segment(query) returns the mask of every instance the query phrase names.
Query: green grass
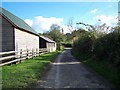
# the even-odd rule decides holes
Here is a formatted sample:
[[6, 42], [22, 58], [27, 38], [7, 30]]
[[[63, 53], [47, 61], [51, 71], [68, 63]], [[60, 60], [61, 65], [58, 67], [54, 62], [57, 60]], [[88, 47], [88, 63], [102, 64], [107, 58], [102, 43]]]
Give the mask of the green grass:
[[83, 61], [83, 63], [90, 67], [94, 70], [99, 74], [106, 78], [106, 79], [112, 83], [117, 87], [120, 88], [119, 84], [120, 86], [120, 77], [119, 73], [120, 73], [119, 69], [115, 67], [106, 61], [97, 61], [90, 59]]
[[18, 64], [8, 65], [2, 67], [2, 76], [3, 82], [1, 83], [3, 83], [2, 87], [3, 89], [8, 88], [26, 88], [30, 86], [35, 84], [37, 81], [42, 75], [44, 71], [48, 64], [50, 64], [50, 62], [52, 62], [58, 54], [60, 52], [51, 52], [53, 53], [44, 54], [40, 56], [36, 57], [35, 57], [32, 59], [25, 60], [25, 61]]
[[105, 78], [112, 83], [117, 87], [120, 88], [120, 70], [108, 62], [104, 60], [99, 61], [94, 59], [95, 58], [91, 58], [93, 57], [89, 55], [84, 56], [80, 55], [78, 57], [78, 55], [74, 53], [73, 55], [85, 64], [92, 69]]

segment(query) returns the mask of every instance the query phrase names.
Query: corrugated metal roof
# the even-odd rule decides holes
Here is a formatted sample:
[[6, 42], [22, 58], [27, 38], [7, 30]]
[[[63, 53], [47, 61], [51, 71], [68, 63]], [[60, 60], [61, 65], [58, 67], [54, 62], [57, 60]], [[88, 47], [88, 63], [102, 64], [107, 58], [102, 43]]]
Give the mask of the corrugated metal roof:
[[52, 43], [56, 42], [46, 37], [42, 36], [39, 36], [48, 42]]
[[24, 21], [18, 17], [14, 15], [8, 11], [0, 7], [0, 14], [10, 21], [11, 23], [12, 21], [12, 25], [16, 27], [18, 27], [25, 30], [26, 31], [30, 32], [37, 35], [39, 34], [34, 30], [26, 23], [24, 22], [26, 21]]

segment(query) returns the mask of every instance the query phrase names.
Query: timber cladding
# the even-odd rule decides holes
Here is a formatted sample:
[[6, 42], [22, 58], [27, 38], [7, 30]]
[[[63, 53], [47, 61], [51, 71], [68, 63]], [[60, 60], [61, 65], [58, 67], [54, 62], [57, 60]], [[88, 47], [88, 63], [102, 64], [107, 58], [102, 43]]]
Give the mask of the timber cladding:
[[39, 48], [48, 48], [46, 49], [50, 52], [52, 52], [56, 50], [56, 43], [52, 40], [46, 37], [42, 36], [39, 37], [39, 41], [40, 45], [39, 43]]
[[1, 29], [0, 30], [1, 35], [0, 40], [1, 45], [0, 46], [0, 51], [4, 52], [11, 51], [20, 51], [22, 48], [22, 50], [26, 50], [27, 49], [31, 50], [35, 49], [33, 50], [39, 49], [39, 37], [38, 33], [34, 30], [27, 24], [23, 21], [25, 20], [23, 20], [18, 17], [14, 15], [8, 11], [2, 8], [0, 8], [1, 9], [0, 13], [0, 17], [2, 22], [0, 22], [1, 23], [3, 23], [0, 26]]
[[20, 49], [27, 50], [25, 49], [30, 49], [30, 50], [38, 48], [36, 49], [39, 49], [39, 37], [33, 34], [27, 33], [29, 32], [22, 31], [18, 29], [15, 28], [14, 31], [15, 29], [15, 49], [16, 51], [20, 51]]
[[28, 50], [26, 49], [32, 50], [36, 50], [40, 48], [47, 48], [47, 50], [51, 52], [56, 50], [56, 45], [55, 41], [52, 40], [48, 38], [43, 36], [39, 36], [39, 34], [26, 23], [23, 21], [25, 20], [23, 20], [18, 17], [14, 15], [8, 11], [2, 8], [0, 8], [1, 9], [3, 9], [0, 12], [0, 16], [2, 23], [2, 25], [0, 27], [2, 27], [2, 29], [0, 29], [0, 33], [2, 34], [0, 38], [0, 43], [3, 43], [0, 46], [0, 51], [4, 52], [11, 51], [21, 51], [21, 49], [24, 50]]
[[22, 30], [16, 28], [7, 20], [3, 17], [2, 18], [2, 26], [1, 24], [2, 29], [0, 31], [2, 35], [1, 35], [2, 37], [0, 38], [1, 42], [1, 50], [2, 52], [9, 51], [20, 51], [21, 49], [24, 50], [28, 49], [32, 50], [33, 49], [35, 50], [36, 48], [39, 49], [39, 36], [36, 35]]
[[2, 47], [2, 51], [14, 51], [15, 50], [14, 43], [14, 28], [3, 16], [2, 19], [2, 31], [1, 29], [2, 35], [2, 45], [1, 43]]
[[47, 42], [47, 48], [49, 52], [52, 52], [56, 50], [56, 43], [55, 42], [53, 43]]

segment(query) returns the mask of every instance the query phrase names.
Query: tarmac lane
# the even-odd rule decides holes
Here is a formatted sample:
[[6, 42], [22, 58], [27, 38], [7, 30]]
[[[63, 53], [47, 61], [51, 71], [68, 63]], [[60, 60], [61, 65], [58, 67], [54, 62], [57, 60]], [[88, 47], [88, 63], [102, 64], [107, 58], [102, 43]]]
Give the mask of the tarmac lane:
[[114, 86], [102, 77], [94, 72], [94, 71], [91, 70], [83, 64], [76, 59], [71, 55], [71, 49], [66, 49], [66, 50], [62, 52], [52, 64], [52, 66], [48, 72], [46, 73], [45, 77], [41, 78], [42, 79], [38, 81], [40, 82], [34, 87], [37, 88], [50, 88], [54, 89], [67, 88], [85, 88], [90, 89], [92, 90], [93, 88], [100, 89], [110, 90], [115, 87]]

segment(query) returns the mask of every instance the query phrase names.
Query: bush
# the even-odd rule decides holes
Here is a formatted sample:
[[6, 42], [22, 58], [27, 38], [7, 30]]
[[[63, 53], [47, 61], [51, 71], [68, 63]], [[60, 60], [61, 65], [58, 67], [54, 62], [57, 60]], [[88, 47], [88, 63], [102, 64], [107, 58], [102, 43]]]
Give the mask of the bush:
[[74, 41], [72, 50], [72, 54], [76, 57], [81, 60], [81, 58], [83, 62], [94, 69], [97, 72], [105, 77], [110, 81], [114, 83], [114, 84], [120, 88], [120, 57], [120, 27], [117, 27], [115, 31], [108, 34], [99, 35], [95, 35], [97, 34], [93, 32], [85, 32], [80, 34], [78, 39], [75, 41]]
[[106, 35], [105, 36], [98, 39], [97, 40], [95, 44], [94, 51], [94, 53], [97, 59], [100, 60], [107, 60], [114, 64], [114, 65], [119, 66], [120, 64], [120, 33], [114, 31], [114, 32], [111, 33]]
[[64, 50], [64, 46], [60, 43], [57, 43], [57, 50], [62, 51], [60, 50]]
[[108, 34], [104, 34], [96, 38], [95, 35], [96, 37], [96, 33], [92, 32], [81, 32], [77, 40], [74, 41], [73, 46], [72, 53], [76, 55], [76, 56], [80, 56], [83, 57], [87, 55], [91, 55], [95, 57], [96, 59], [100, 61], [103, 60], [109, 61], [109, 62], [118, 67], [119, 65], [120, 67], [120, 27], [117, 27], [115, 31]]
[[81, 56], [88, 55], [92, 53], [93, 45], [95, 39], [93, 34], [92, 34], [88, 32], [85, 32], [81, 33], [80, 37], [73, 43], [73, 47], [72, 52], [75, 53], [76, 53]]

